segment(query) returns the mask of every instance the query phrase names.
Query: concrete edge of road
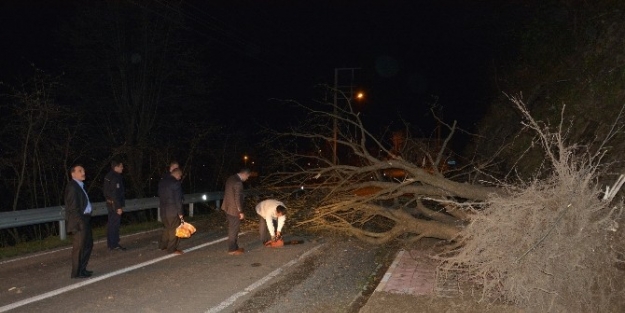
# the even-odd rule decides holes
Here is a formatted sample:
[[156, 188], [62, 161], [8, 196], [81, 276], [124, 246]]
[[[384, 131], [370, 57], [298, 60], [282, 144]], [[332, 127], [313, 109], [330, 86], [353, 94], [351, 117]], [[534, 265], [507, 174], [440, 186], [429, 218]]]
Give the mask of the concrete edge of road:
[[373, 293], [383, 291], [393, 274], [393, 273], [398, 266], [399, 262], [403, 256], [405, 252], [405, 250], [401, 249], [395, 256], [394, 260], [385, 273]]

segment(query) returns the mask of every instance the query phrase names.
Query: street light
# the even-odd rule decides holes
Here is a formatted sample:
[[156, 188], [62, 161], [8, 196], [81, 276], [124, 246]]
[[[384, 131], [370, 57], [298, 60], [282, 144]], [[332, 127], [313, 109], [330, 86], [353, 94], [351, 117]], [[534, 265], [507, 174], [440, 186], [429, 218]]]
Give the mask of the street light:
[[244, 166], [247, 167], [248, 156], [246, 155], [243, 157], [244, 161]]

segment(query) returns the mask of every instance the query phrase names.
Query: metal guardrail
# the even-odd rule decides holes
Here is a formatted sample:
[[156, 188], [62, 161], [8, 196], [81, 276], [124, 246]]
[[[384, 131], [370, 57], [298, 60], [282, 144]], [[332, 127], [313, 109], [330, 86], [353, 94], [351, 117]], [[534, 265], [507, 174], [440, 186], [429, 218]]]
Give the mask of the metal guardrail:
[[[16, 211], [4, 212], [0, 212], [0, 229], [5, 229], [15, 227], [33, 225], [51, 222], [59, 222], [60, 240], [66, 240], [65, 209], [63, 206], [50, 207]], [[200, 193], [184, 195], [184, 204], [189, 204], [189, 216], [193, 217], [193, 209], [194, 203], [215, 201], [217, 209], [220, 207], [220, 203], [223, 198], [223, 192], [208, 192], [206, 193]], [[159, 197], [153, 197], [151, 198], [146, 198], [126, 200], [126, 205], [123, 212], [129, 212], [157, 208], [159, 207]], [[105, 202], [92, 203], [92, 216], [101, 216], [109, 214]]]

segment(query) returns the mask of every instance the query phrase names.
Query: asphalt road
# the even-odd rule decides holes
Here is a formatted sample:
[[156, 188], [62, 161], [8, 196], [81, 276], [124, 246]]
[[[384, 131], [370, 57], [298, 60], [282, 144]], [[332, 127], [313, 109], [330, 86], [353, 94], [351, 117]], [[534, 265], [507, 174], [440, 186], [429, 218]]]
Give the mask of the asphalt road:
[[205, 232], [199, 231], [191, 238], [182, 240], [180, 248], [185, 250], [185, 255], [165, 254], [156, 247], [161, 231], [153, 231], [121, 238], [128, 251], [107, 251], [105, 242], [97, 242], [88, 268], [94, 271], [94, 276], [86, 279], [70, 279], [70, 248], [0, 262], [0, 312], [256, 312], [357, 312], [364, 302], [376, 276], [385, 270], [377, 249], [359, 242], [341, 239], [287, 236], [285, 241], [298, 240], [304, 243], [277, 248], [265, 248], [260, 243], [255, 232], [251, 230], [240, 235], [240, 242], [247, 252], [239, 256], [228, 256], [223, 231]]

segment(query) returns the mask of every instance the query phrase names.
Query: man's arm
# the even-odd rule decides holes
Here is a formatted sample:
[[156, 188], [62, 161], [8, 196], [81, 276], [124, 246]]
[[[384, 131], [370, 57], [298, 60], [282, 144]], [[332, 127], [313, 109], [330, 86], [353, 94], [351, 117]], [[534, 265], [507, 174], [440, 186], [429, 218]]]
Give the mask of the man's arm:
[[241, 182], [237, 182], [233, 187], [234, 195], [237, 209], [239, 213], [239, 217], [242, 221], [244, 219], [243, 206], [244, 195], [243, 194], [243, 183]]
[[113, 193], [112, 193], [114, 204], [113, 208], [114, 207], [119, 215], [123, 214], [122, 213], [123, 208], [125, 205], [125, 198], [122, 178], [121, 175], [116, 175], [116, 179], [111, 182], [112, 183]]
[[276, 235], [274, 227], [273, 220], [271, 216], [269, 216], [265, 218], [265, 223], [266, 221], [267, 228], [270, 234], [272, 239], [275, 239], [275, 235]]
[[176, 207], [178, 212], [178, 216], [181, 217], [183, 216], [183, 196], [181, 183], [177, 182], [172, 186], [172, 197], [175, 202]]
[[65, 203], [66, 217], [68, 222], [67, 227], [67, 232], [74, 233], [81, 230], [80, 223], [81, 214], [79, 206], [79, 201], [76, 192], [78, 191], [74, 181], [70, 181], [66, 187], [64, 201], [65, 199]]
[[277, 220], [277, 233], [281, 235], [282, 229], [285, 223], [286, 217], [285, 215], [281, 215], [283, 216], [279, 216]]

